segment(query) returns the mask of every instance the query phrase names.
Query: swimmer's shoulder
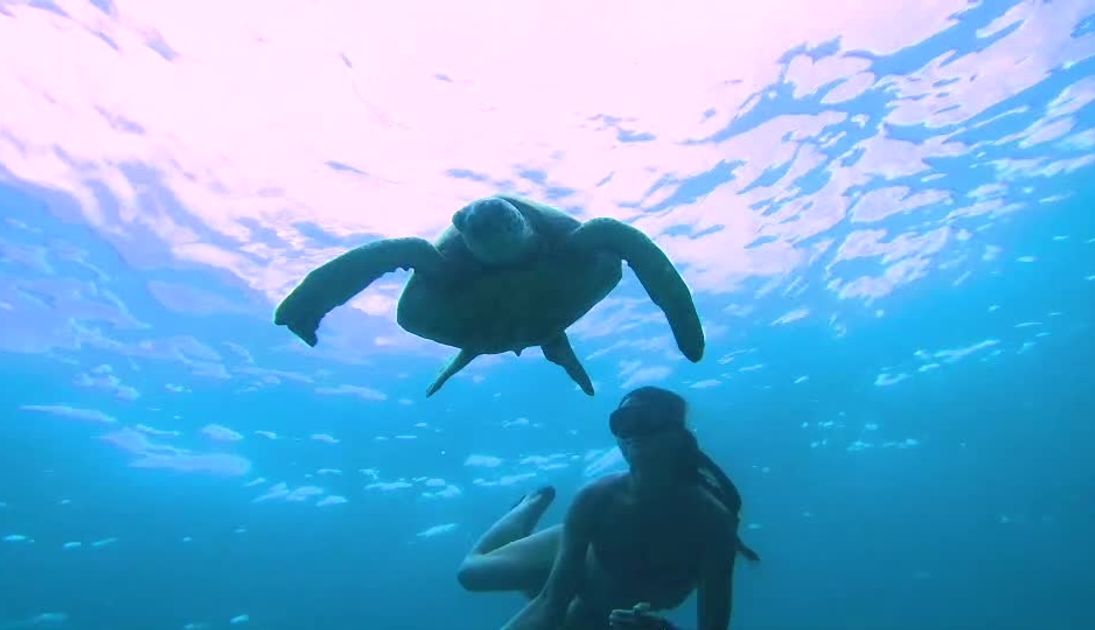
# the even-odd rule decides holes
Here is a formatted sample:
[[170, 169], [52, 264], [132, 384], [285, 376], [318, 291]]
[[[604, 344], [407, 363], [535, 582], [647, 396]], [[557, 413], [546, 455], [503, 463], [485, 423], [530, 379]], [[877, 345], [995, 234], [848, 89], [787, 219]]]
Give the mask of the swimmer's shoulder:
[[626, 473], [615, 473], [596, 478], [582, 486], [575, 495], [571, 503], [570, 512], [584, 522], [588, 524], [600, 524], [606, 519], [617, 499], [626, 488]]
[[620, 492], [626, 488], [628, 472], [617, 472], [601, 476], [589, 482], [580, 489], [578, 494], [603, 499]]

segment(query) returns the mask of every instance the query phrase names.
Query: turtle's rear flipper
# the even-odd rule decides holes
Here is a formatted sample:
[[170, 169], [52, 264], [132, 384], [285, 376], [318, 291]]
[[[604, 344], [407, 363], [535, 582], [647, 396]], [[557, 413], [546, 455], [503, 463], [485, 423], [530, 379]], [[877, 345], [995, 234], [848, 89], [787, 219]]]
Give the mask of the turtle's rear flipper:
[[565, 331], [561, 333], [547, 342], [541, 345], [541, 349], [545, 357], [550, 361], [564, 368], [569, 376], [577, 383], [584, 393], [591, 396], [595, 393], [590, 378], [574, 353]]
[[586, 222], [571, 235], [571, 244], [586, 251], [606, 250], [614, 252], [628, 263], [654, 303], [665, 313], [679, 349], [690, 361], [697, 362], [703, 357], [705, 342], [702, 327], [690, 291], [672, 263], [656, 244], [638, 229], [610, 218], [596, 218]]
[[426, 393], [427, 397], [432, 396], [449, 378], [468, 365], [478, 354], [465, 350], [461, 350], [445, 367], [433, 383], [429, 387]]
[[327, 313], [348, 301], [380, 277], [399, 268], [411, 268], [420, 273], [441, 276], [445, 267], [441, 255], [431, 243], [421, 238], [399, 238], [381, 240], [353, 249], [311, 271], [291, 293], [280, 303], [275, 312], [274, 324], [287, 326], [291, 331], [312, 347], [317, 343], [316, 332], [320, 322]]

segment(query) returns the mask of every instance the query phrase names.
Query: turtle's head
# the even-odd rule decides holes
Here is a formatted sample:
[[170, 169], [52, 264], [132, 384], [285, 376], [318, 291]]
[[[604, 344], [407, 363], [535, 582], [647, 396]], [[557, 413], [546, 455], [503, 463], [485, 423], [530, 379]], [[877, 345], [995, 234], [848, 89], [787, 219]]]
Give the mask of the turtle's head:
[[537, 239], [535, 231], [530, 223], [512, 203], [499, 197], [491, 197], [475, 201], [455, 213], [452, 218], [453, 227], [460, 233], [468, 248], [477, 259], [486, 264], [505, 264], [519, 261], [535, 248]]

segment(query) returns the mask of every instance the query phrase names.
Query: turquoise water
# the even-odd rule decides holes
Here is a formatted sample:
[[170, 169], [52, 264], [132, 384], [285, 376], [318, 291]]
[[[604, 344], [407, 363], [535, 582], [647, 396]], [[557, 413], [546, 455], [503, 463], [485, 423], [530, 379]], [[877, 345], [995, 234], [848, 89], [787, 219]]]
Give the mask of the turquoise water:
[[[887, 118], [903, 99], [894, 84], [918, 77], [942, 55], [960, 61], [1015, 31], [978, 32], [1013, 9], [1014, 2], [975, 5], [933, 36], [884, 56], [857, 54], [835, 42], [787, 51], [779, 64], [787, 71], [800, 58], [863, 58], [877, 82], [850, 100], [826, 103], [827, 87], [802, 95], [787, 77], [749, 87], [753, 97], [734, 104], [708, 142], [712, 151], [773, 121], [835, 115], [817, 130], [804, 123], [796, 143], [820, 157], [812, 168], [784, 157], [744, 175], [736, 153], [706, 173], [666, 175], [649, 198], [622, 205], [654, 222], [636, 222], [679, 260], [708, 333], [704, 361], [691, 366], [675, 352], [667, 326], [629, 270], [615, 293], [571, 329], [571, 339], [599, 391], [589, 399], [536, 351], [479, 360], [428, 399], [423, 392], [451, 351], [429, 343], [406, 345], [388, 310], [339, 309], [323, 322], [319, 347], [308, 348], [271, 321], [275, 300], [229, 268], [186, 257], [129, 211], [156, 211], [191, 232], [190, 241], [239, 251], [259, 274], [292, 226], [311, 247], [343, 248], [379, 235], [326, 232], [323, 225], [241, 222], [247, 237], [235, 242], [204, 223], [147, 164], [121, 165], [135, 197], [124, 199], [114, 184], [83, 175], [102, 215], [91, 221], [86, 204], [60, 181], [26, 177], [19, 158], [0, 167], [0, 628], [152, 629], [157, 628], [497, 628], [522, 605], [518, 594], [465, 594], [454, 571], [476, 537], [524, 492], [548, 482], [560, 492], [544, 523], [555, 523], [578, 487], [600, 472], [618, 469], [606, 415], [629, 388], [653, 382], [686, 395], [700, 442], [736, 482], [744, 497], [743, 536], [765, 559], [757, 567], [739, 563], [735, 578], [734, 628], [1095, 628], [1095, 504], [1093, 318], [1095, 311], [1094, 5], [1065, 2], [1077, 17], [1066, 33], [1078, 52], [1028, 86], [1005, 90], [985, 109], [949, 125]], [[586, 217], [598, 215], [535, 173], [497, 186], [546, 200]], [[958, 143], [923, 160], [892, 147], [869, 168], [860, 159], [877, 137], [921, 147]], [[689, 206], [711, 195], [785, 186], [750, 207]], [[726, 241], [712, 254], [700, 237], [731, 229], [755, 231], [748, 238]], [[693, 600], [670, 615], [686, 628], [696, 626]], [[850, 208], [828, 208], [834, 175], [852, 183], [835, 187]], [[712, 281], [710, 270], [729, 259], [750, 260]], [[943, 79], [924, 83], [924, 100], [949, 91]], [[400, 271], [386, 278], [388, 296], [409, 274]], [[901, 187], [869, 208], [865, 197]], [[1015, 70], [985, 66], [986, 77]]]

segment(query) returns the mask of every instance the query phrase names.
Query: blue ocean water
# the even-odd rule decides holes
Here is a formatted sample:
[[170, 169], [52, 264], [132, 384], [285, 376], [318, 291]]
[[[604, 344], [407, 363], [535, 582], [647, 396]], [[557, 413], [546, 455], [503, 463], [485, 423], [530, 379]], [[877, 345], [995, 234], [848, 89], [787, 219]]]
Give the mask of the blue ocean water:
[[[686, 395], [699, 441], [733, 478], [744, 496], [743, 535], [765, 560], [736, 568], [734, 627], [766, 629], [1095, 628], [1095, 456], [1094, 316], [1095, 312], [1095, 112], [1088, 97], [1069, 113], [1070, 131], [1047, 143], [1028, 143], [1021, 131], [1051, 115], [1066, 90], [1089, 94], [1095, 62], [1087, 56], [1062, 66], [963, 124], [944, 128], [884, 121], [897, 97], [882, 81], [847, 103], [827, 104], [820, 93], [798, 97], [789, 81], [759, 87], [711, 142], [725, 140], [783, 116], [833, 111], [850, 115], [825, 129], [821, 163], [794, 181], [803, 199], [827, 183], [836, 164], [855, 164], [862, 138], [881, 134], [919, 145], [948, 137], [979, 148], [928, 162], [916, 175], [876, 179], [843, 192], [854, 199], [886, 187], [946, 190], [951, 195], [862, 226], [849, 217], [789, 245], [810, 257], [788, 274], [748, 276], [731, 291], [695, 293], [709, 337], [704, 361], [678, 371], [665, 326], [630, 271], [612, 296], [625, 300], [593, 310], [571, 338], [599, 390], [588, 399], [537, 352], [505, 356], [453, 379], [432, 399], [422, 393], [441, 365], [437, 356], [394, 353], [337, 357], [302, 345], [271, 321], [273, 304], [227, 272], [196, 264], [172, 264], [151, 233], [108, 234], [86, 222], [79, 200], [63, 191], [16, 177], [13, 164], [0, 167], [0, 629], [405, 628], [499, 628], [524, 600], [517, 594], [469, 594], [458, 588], [454, 569], [478, 535], [528, 489], [551, 482], [560, 494], [545, 523], [555, 523], [575, 490], [615, 461], [606, 415], [631, 385], [653, 382]], [[1005, 13], [1014, 3], [985, 3], [930, 40], [868, 62], [877, 77], [912, 75], [943, 53], [959, 58], [987, 44], [975, 32]], [[735, 182], [735, 164], [680, 182], [650, 214], [669, 212]], [[184, 219], [187, 211], [155, 174], [134, 164], [127, 172], [146, 202]], [[373, 325], [372, 316], [340, 310], [320, 330], [351, 336]], [[871, 279], [888, 287], [870, 300], [842, 297], [840, 288]], [[125, 222], [106, 184], [96, 188], [110, 221]], [[820, 50], [789, 50], [786, 57], [853, 55], [835, 43]], [[670, 615], [685, 628], [696, 625], [693, 600]], [[790, 167], [776, 164], [758, 178], [758, 187], [780, 181]], [[759, 217], [777, 215], [790, 198], [751, 209]], [[1091, 42], [1091, 15], [1078, 23], [1071, 37]], [[816, 210], [808, 204], [788, 220], [809, 221]], [[987, 200], [986, 211], [958, 212]], [[199, 240], [214, 234], [195, 223]], [[609, 353], [619, 339], [635, 343]]]

